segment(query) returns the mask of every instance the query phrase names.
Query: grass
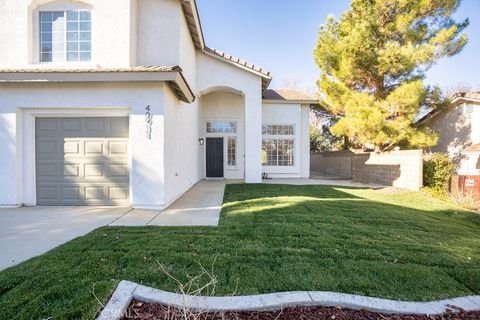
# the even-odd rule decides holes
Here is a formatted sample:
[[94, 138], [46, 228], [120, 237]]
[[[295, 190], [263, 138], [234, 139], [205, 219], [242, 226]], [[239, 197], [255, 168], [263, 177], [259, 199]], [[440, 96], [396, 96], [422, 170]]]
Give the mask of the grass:
[[309, 290], [321, 290], [342, 292], [396, 299], [424, 301], [465, 295], [480, 294], [480, 215], [460, 209], [450, 204], [429, 198], [419, 193], [383, 194], [373, 190], [323, 186], [243, 185], [227, 185], [220, 227], [177, 228], [151, 227], [104, 227], [38, 257], [0, 273], [0, 316], [8, 319], [92, 319], [101, 307], [97, 299], [105, 303], [119, 281], [125, 279], [168, 290], [175, 290], [176, 286], [161, 270], [159, 262], [173, 275], [186, 280], [186, 274], [197, 274], [199, 270], [196, 260], [209, 267], [216, 258], [215, 271], [218, 278], [217, 294], [252, 294], [282, 291]]

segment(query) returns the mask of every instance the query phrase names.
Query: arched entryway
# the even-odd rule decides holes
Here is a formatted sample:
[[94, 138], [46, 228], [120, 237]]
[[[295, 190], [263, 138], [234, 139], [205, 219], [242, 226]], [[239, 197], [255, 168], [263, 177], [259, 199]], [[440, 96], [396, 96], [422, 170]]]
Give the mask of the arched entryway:
[[244, 159], [245, 149], [245, 100], [242, 92], [233, 88], [227, 87], [213, 87], [201, 92], [200, 101], [200, 135], [204, 142], [202, 158], [203, 159], [204, 177], [209, 178], [234, 179], [244, 179], [245, 175], [245, 163]]

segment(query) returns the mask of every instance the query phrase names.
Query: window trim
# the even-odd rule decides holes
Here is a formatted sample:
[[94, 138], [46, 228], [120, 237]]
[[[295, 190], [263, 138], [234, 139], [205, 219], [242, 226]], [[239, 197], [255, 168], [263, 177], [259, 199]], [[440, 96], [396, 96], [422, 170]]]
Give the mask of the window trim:
[[[294, 123], [263, 123], [262, 126], [262, 136], [270, 136], [274, 137], [283, 136], [287, 136], [291, 137], [296, 135], [296, 127]], [[264, 127], [266, 127], [267, 126], [288, 126], [292, 127], [293, 133], [291, 134], [273, 134], [263, 133], [264, 131]]]
[[[80, 67], [95, 67], [95, 59], [96, 37], [94, 32], [96, 24], [96, 11], [94, 6], [88, 3], [81, 1], [61, 1], [57, 1], [34, 5], [29, 11], [28, 27], [29, 31], [28, 44], [28, 60], [30, 64], [36, 64], [48, 66], [63, 67], [68, 67], [74, 64]], [[91, 11], [91, 61], [75, 62], [41, 62], [40, 55], [40, 16], [39, 12], [52, 11], [82, 11], [80, 10]]]
[[[214, 120], [206, 120], [205, 123], [205, 131], [207, 134], [211, 134], [230, 135], [234, 135], [236, 136], [238, 132], [238, 121], [236, 120], [220, 120], [216, 119]], [[208, 132], [207, 127], [209, 123], [215, 123], [213, 122], [224, 123], [234, 123], [235, 125], [235, 132]]]
[[[263, 154], [262, 157], [262, 167], [281, 168], [291, 168], [296, 167], [297, 163], [297, 130], [295, 123], [278, 123], [262, 123], [262, 154], [263, 152], [263, 144], [265, 140], [275, 140], [277, 147], [276, 151], [277, 155], [276, 159], [277, 165], [271, 165], [267, 162], [263, 163]], [[279, 154], [278, 145], [280, 140], [292, 140], [293, 144], [292, 154], [293, 160], [291, 165], [278, 165], [279, 161]], [[264, 126], [291, 126], [293, 130], [293, 134], [287, 134], [289, 135], [281, 134], [264, 134]]]
[[[238, 163], [238, 159], [237, 155], [238, 149], [237, 136], [228, 136], [226, 137], [227, 151], [227, 166], [230, 167], [237, 167]], [[234, 164], [230, 164], [230, 144], [229, 146], [230, 141], [232, 141], [234, 142], [234, 146], [233, 159]]]

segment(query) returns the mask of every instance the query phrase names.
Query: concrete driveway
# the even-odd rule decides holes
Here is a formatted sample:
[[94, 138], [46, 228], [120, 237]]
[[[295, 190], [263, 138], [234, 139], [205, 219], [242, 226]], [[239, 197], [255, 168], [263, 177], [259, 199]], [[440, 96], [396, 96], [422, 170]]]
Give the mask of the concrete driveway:
[[164, 211], [114, 207], [44, 207], [0, 209], [0, 271], [46, 252], [77, 237], [82, 236], [99, 227], [107, 225], [114, 226], [144, 226], [148, 225], [163, 226], [218, 226], [225, 187], [225, 181], [201, 181]]
[[84, 235], [97, 228], [111, 223], [115, 221], [132, 210], [132, 208], [106, 207], [99, 208], [95, 207], [36, 207], [30, 208], [0, 209], [0, 270], [10, 267], [36, 256], [40, 255], [52, 249], [77, 237]]

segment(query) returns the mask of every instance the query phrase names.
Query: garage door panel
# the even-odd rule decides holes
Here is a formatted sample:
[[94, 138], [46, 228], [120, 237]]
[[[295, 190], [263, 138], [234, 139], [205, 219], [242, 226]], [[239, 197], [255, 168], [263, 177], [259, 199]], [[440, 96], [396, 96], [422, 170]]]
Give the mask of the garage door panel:
[[123, 200], [128, 200], [128, 198], [129, 192], [128, 187], [123, 187], [111, 186], [109, 187], [108, 188], [108, 193], [109, 199], [114, 201]]
[[128, 118], [115, 118], [117, 119], [112, 119], [110, 123], [110, 137], [121, 138], [128, 138], [129, 134], [129, 126], [128, 122], [129, 122]]
[[109, 141], [108, 144], [108, 155], [112, 155], [116, 156], [121, 155], [127, 156], [128, 154], [128, 141], [125, 141], [121, 140], [123, 141]]
[[103, 164], [86, 164], [84, 165], [85, 171], [85, 179], [91, 179], [106, 178], [105, 173], [105, 165]]
[[61, 199], [64, 201], [80, 201], [82, 200], [81, 187], [77, 186], [68, 186], [64, 187], [60, 188], [61, 195]]
[[55, 118], [37, 118], [36, 121], [36, 127], [35, 125], [36, 131], [36, 135], [39, 136], [55, 136], [57, 132], [57, 119]]
[[91, 134], [99, 133], [101, 137], [107, 131], [105, 121], [106, 123], [106, 119], [102, 118], [85, 118], [85, 129]]
[[108, 167], [107, 173], [109, 178], [123, 178], [128, 179], [129, 176], [128, 163], [109, 163], [107, 169]]
[[36, 160], [37, 182], [37, 204], [42, 205], [129, 205], [129, 168], [128, 145], [128, 118], [105, 118], [36, 118]]
[[97, 186], [93, 187], [85, 187], [85, 200], [88, 201], [96, 201], [105, 200], [105, 187], [103, 186]]
[[85, 141], [85, 155], [88, 156], [94, 156], [103, 155], [104, 153], [104, 141]]
[[80, 118], [66, 118], [62, 119], [59, 119], [60, 124], [63, 131], [66, 135], [66, 136], [71, 135], [77, 133], [81, 133], [82, 131], [82, 119]]
[[58, 191], [56, 186], [39, 186], [37, 189], [37, 202], [41, 201], [40, 202], [40, 204], [44, 201], [57, 201], [58, 199], [57, 200]]
[[58, 159], [61, 152], [60, 152], [62, 148], [59, 145], [59, 143], [57, 139], [49, 138], [51, 139], [45, 138], [44, 138], [36, 142], [36, 153], [37, 159], [42, 160], [46, 160], [50, 159], [53, 160]]
[[58, 179], [58, 172], [59, 172], [57, 163], [41, 163], [37, 164], [37, 177], [40, 177], [42, 180], [47, 179], [52, 180], [54, 181]]
[[81, 141], [79, 140], [71, 140], [65, 139], [63, 143], [63, 151], [65, 156], [79, 156], [82, 154], [81, 149]]
[[[81, 178], [80, 167], [82, 165], [78, 164], [63, 164], [62, 167], [62, 178], [66, 178], [70, 179], [75, 178]], [[61, 180], [67, 181], [69, 181], [65, 179], [63, 179]]]

